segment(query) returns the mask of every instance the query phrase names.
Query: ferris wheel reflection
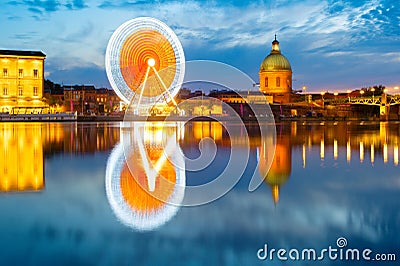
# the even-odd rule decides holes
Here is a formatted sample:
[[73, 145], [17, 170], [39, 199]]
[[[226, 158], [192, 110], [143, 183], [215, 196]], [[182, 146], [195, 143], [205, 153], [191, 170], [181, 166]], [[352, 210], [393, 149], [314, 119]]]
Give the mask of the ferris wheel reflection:
[[176, 152], [179, 147], [177, 143], [180, 135], [178, 125], [174, 123], [132, 123], [121, 127], [121, 141], [112, 151], [107, 164], [106, 177], [105, 181], [107, 197], [113, 212], [122, 223], [127, 226], [139, 231], [146, 231], [153, 230], [161, 226], [171, 219], [177, 212], [184, 196], [185, 180], [185, 173], [184, 160], [181, 152]]

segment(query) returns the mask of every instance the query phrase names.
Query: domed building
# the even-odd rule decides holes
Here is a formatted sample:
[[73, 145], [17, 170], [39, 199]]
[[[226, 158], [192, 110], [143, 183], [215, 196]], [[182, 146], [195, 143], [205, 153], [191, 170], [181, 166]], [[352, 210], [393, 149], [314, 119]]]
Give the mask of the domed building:
[[272, 49], [269, 55], [265, 57], [261, 64], [260, 68], [259, 77], [260, 91], [268, 96], [272, 96], [272, 101], [276, 103], [286, 103], [290, 102], [290, 96], [292, 92], [292, 71], [290, 63], [286, 57], [281, 53], [278, 41], [275, 34], [275, 38], [272, 44]]

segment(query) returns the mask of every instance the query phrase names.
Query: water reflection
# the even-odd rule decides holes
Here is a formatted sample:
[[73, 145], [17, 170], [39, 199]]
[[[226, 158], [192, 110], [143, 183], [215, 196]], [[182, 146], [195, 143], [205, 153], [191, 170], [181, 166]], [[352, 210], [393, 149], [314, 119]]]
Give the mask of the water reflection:
[[[13, 160], [4, 155], [14, 153], [25, 158], [26, 163], [34, 167], [29, 161], [44, 161], [46, 188], [40, 193], [7, 193], [0, 196], [2, 244], [0, 254], [4, 265], [68, 265], [72, 263], [76, 265], [120, 265], [130, 261], [140, 265], [161, 265], [167, 263], [174, 265], [250, 265], [281, 264], [277, 261], [259, 262], [255, 252], [266, 243], [271, 247], [324, 248], [330, 245], [335, 246], [336, 239], [341, 236], [347, 237], [351, 248], [370, 248], [377, 252], [398, 252], [400, 245], [399, 236], [400, 220], [398, 202], [399, 190], [398, 151], [400, 123], [355, 123], [317, 124], [287, 123], [277, 124], [276, 155], [267, 150], [272, 139], [260, 137], [250, 124], [250, 168], [269, 168], [262, 163], [273, 157], [273, 165], [263, 185], [253, 193], [248, 192], [248, 183], [251, 176], [247, 170], [240, 182], [227, 195], [208, 205], [165, 212], [163, 208], [172, 207], [153, 200], [146, 201], [147, 193], [141, 193], [148, 184], [146, 180], [132, 177], [130, 163], [142, 178], [145, 173], [138, 146], [132, 137], [133, 152], [132, 162], [118, 164], [120, 173], [109, 186], [117, 192], [109, 200], [104, 189], [104, 171], [111, 148], [118, 162], [125, 161], [125, 147], [116, 144], [123, 135], [119, 124], [39, 124], [0, 124], [1, 173], [7, 168], [18, 166], [17, 159]], [[155, 124], [147, 129], [140, 129], [144, 149], [153, 166], [160, 156], [158, 139], [165, 143], [173, 136], [186, 155], [197, 156], [201, 137], [214, 138], [220, 151], [216, 156], [218, 161], [228, 156], [227, 146], [243, 147], [240, 128], [229, 137], [221, 124], [195, 122], [186, 124], [184, 128], [164, 130]], [[130, 213], [129, 219], [136, 219], [137, 224], [143, 223], [142, 227], [120, 224], [124, 213]], [[74, 138], [91, 135], [91, 147]], [[177, 179], [176, 168], [163, 163], [165, 171], [175, 173], [170, 177]], [[106, 144], [97, 148], [96, 136], [103, 136]], [[210, 165], [209, 172], [218, 172], [221, 165]], [[37, 157], [31, 156], [37, 141]], [[72, 136], [73, 141], [64, 146], [64, 142]], [[115, 209], [110, 208], [112, 200], [117, 204]], [[187, 181], [194, 177], [185, 172]], [[17, 145], [24, 145], [26, 154]], [[275, 207], [273, 198], [280, 199]], [[88, 147], [88, 153], [84, 153], [83, 147]], [[196, 177], [207, 178], [204, 173]], [[300, 261], [292, 265], [305, 265]], [[1, 185], [5, 181], [0, 174]], [[136, 230], [147, 230], [144, 234]]]
[[85, 154], [111, 150], [119, 139], [119, 124], [89, 123], [21, 123], [23, 122], [11, 123], [6, 122], [0, 124], [0, 192], [8, 192], [39, 191], [44, 189], [45, 185], [44, 158], [49, 158], [56, 155], [75, 154]]
[[[350, 163], [354, 153], [358, 153], [359, 162], [363, 163], [366, 157], [373, 166], [376, 159], [376, 155], [378, 152], [378, 158], [382, 160], [386, 165], [391, 159], [396, 166], [398, 163], [399, 124], [383, 122], [379, 124], [348, 124], [344, 123], [333, 125], [304, 125], [300, 127], [296, 135], [286, 136], [294, 140], [294, 146], [298, 145], [298, 142], [303, 142], [302, 144], [310, 147], [319, 143], [320, 147], [320, 159], [324, 161], [326, 154], [326, 150], [332, 153], [334, 160], [338, 160], [341, 156], [345, 156], [348, 163]], [[304, 149], [305, 153], [303, 157], [304, 165], [308, 153], [307, 149]], [[278, 125], [278, 127], [285, 127], [288, 125]], [[344, 153], [342, 147], [346, 148]]]
[[107, 163], [106, 178], [106, 191], [109, 202], [117, 218], [124, 224], [136, 230], [143, 231], [156, 229], [171, 219], [177, 212], [184, 196], [185, 180], [185, 170], [183, 160], [177, 144], [180, 134], [180, 130], [176, 124], [150, 123], [138, 123], [122, 127], [122, 143], [117, 145], [112, 152]]
[[[375, 123], [367, 124], [363, 123], [359, 124], [353, 123], [323, 124], [307, 124], [297, 125], [297, 123], [286, 123], [277, 125], [277, 137], [276, 152], [274, 156], [273, 163], [265, 180], [272, 187], [272, 196], [275, 203], [279, 200], [279, 187], [287, 181], [291, 175], [292, 161], [292, 151], [301, 148], [301, 156], [303, 169], [307, 168], [307, 158], [315, 157], [315, 152], [312, 146], [319, 146], [319, 159], [325, 164], [340, 160], [345, 159], [349, 165], [353, 164], [356, 167], [366, 161], [373, 167], [377, 160], [387, 165], [391, 160], [394, 166], [398, 166], [398, 145], [400, 137], [400, 125], [397, 123], [390, 123], [385, 122], [377, 124]], [[259, 159], [263, 161], [263, 143], [259, 148], [261, 155]], [[358, 162], [351, 158], [359, 158]]]
[[[59, 154], [89, 154], [102, 151], [109, 151], [116, 145], [120, 137], [119, 123], [46, 123], [41, 124], [43, 133], [42, 141], [45, 155], [47, 157]], [[32, 137], [37, 138], [34, 135]]]
[[29, 125], [14, 123], [0, 123], [0, 192], [21, 191], [38, 191], [44, 189], [44, 170], [43, 147], [41, 142], [42, 134], [42, 127], [38, 124], [33, 124]]
[[[291, 139], [289, 135], [285, 135], [283, 126], [278, 126], [279, 130], [277, 131], [276, 146], [275, 152], [274, 154], [270, 152], [272, 150], [266, 148], [268, 140], [264, 139], [261, 140], [261, 145], [258, 149], [260, 156], [259, 155], [260, 164], [260, 168], [264, 167], [268, 167], [263, 163], [268, 161], [268, 157], [273, 156], [272, 163], [269, 169], [262, 169], [261, 173], [268, 173], [265, 177], [265, 182], [271, 187], [272, 195], [273, 200], [275, 204], [279, 201], [279, 191], [281, 186], [286, 183], [289, 178], [291, 173], [292, 163], [292, 156]], [[304, 167], [305, 165], [305, 157], [304, 159]]]

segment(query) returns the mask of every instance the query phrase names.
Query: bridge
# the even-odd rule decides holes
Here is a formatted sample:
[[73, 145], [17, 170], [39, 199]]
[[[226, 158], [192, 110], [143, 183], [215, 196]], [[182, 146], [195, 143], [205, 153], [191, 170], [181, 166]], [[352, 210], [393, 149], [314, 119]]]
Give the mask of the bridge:
[[324, 99], [324, 104], [328, 103], [332, 105], [348, 104], [361, 105], [365, 105], [380, 106], [380, 116], [381, 120], [387, 120], [388, 118], [390, 106], [400, 105], [400, 95], [389, 95], [384, 93], [384, 94], [378, 96], [358, 97], [350, 97], [342, 98]]
[[373, 105], [377, 106], [388, 105], [388, 106], [400, 104], [400, 95], [391, 95], [383, 94], [379, 96], [359, 97], [351, 97], [343, 98], [325, 99], [324, 101], [325, 103], [329, 103], [334, 105], [339, 104], [350, 104], [369, 105]]

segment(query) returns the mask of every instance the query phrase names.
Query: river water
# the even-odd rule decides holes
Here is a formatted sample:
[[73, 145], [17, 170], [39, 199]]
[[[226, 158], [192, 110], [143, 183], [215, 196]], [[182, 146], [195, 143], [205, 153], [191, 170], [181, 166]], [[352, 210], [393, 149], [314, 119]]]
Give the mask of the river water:
[[[396, 255], [397, 261], [371, 261], [368, 265], [396, 265], [400, 259], [400, 170], [399, 163], [400, 123], [381, 123], [355, 122], [348, 123], [289, 122], [276, 125], [276, 136], [273, 141], [264, 138], [251, 126], [247, 127], [248, 138], [242, 128], [217, 122], [192, 122], [185, 125], [177, 124], [166, 129], [155, 123], [138, 127], [143, 134], [135, 135], [127, 142], [120, 123], [0, 123], [0, 181], [1, 239], [0, 258], [3, 265], [283, 265], [276, 252], [269, 256], [272, 249], [286, 249], [287, 265], [365, 265], [366, 261], [340, 257], [340, 250], [345, 254], [347, 249], [370, 250], [369, 258], [377, 259], [376, 255]], [[142, 176], [148, 174], [145, 161], [138, 162], [146, 153], [148, 161], [154, 163], [162, 157], [164, 147], [160, 143], [170, 137], [179, 150], [172, 153], [179, 160], [181, 154], [192, 160], [215, 148], [214, 160], [208, 165], [196, 171], [185, 169], [190, 162], [181, 160], [179, 171], [169, 160], [161, 162], [159, 169], [169, 181], [165, 190], [157, 190], [162, 181], [155, 181], [155, 189], [162, 201], [153, 199], [138, 186], [132, 176]], [[214, 181], [227, 167], [240, 174], [237, 184], [223, 196], [206, 204], [188, 207], [178, 203], [194, 202], [202, 197], [213, 196], [202, 192], [192, 197], [189, 187], [194, 187]], [[318, 261], [321, 249], [337, 248], [337, 258], [329, 258], [328, 254]], [[303, 249], [315, 249], [316, 261], [301, 257]], [[246, 161], [245, 169], [237, 162], [229, 166], [229, 159], [233, 154]], [[264, 180], [255, 191], [249, 193], [249, 184], [253, 178], [260, 180]], [[289, 257], [289, 253], [295, 257], [294, 248], [299, 251], [299, 261]], [[173, 205], [163, 202], [172, 195], [174, 199]], [[128, 151], [130, 163], [124, 163], [122, 159]], [[176, 183], [188, 189], [179, 189]]]

